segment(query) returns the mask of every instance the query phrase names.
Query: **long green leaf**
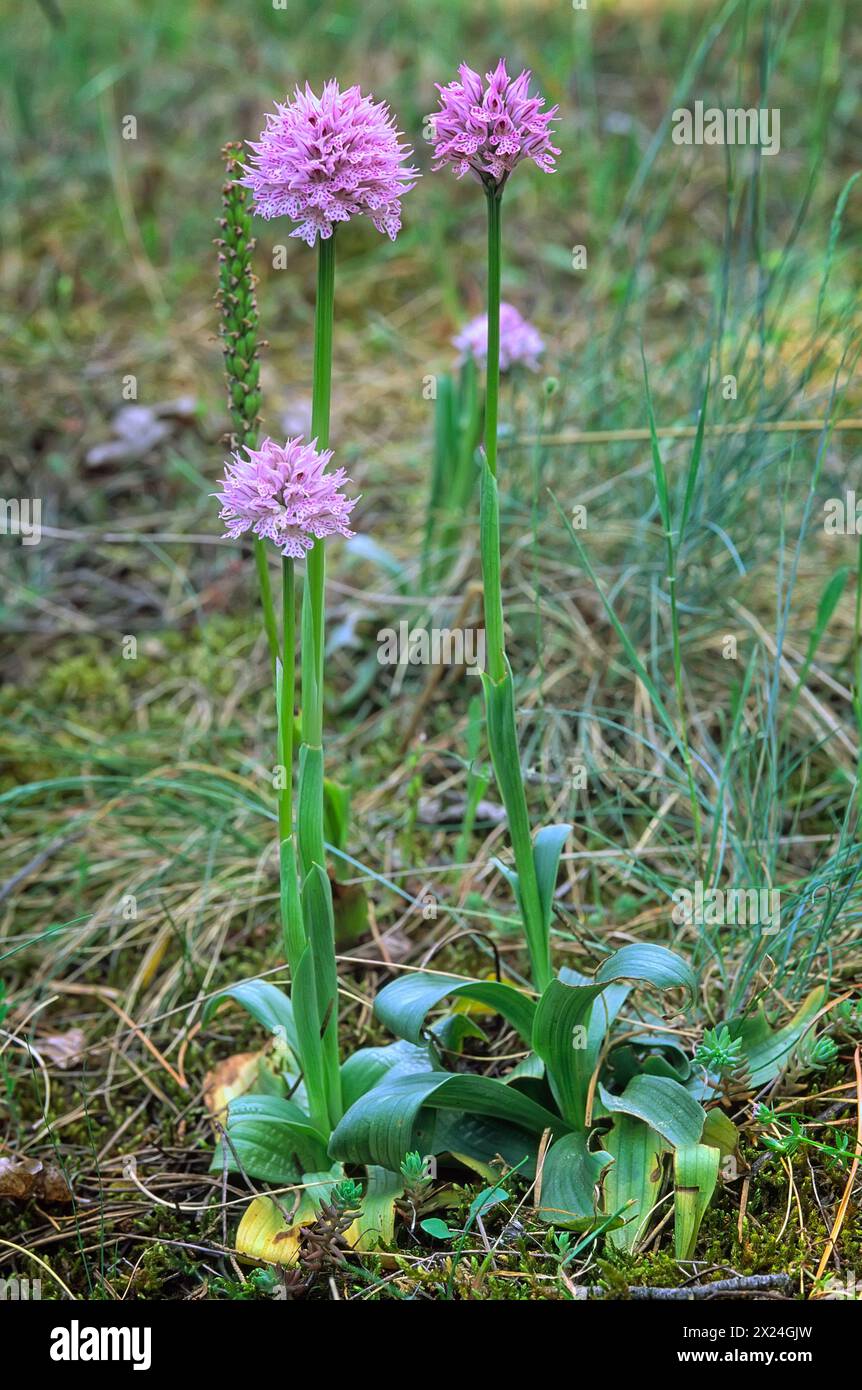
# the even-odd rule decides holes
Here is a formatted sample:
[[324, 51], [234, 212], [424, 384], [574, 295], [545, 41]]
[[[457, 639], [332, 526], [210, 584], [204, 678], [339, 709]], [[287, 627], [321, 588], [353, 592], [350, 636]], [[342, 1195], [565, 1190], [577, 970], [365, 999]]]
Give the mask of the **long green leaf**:
[[[497, 784], [505, 807], [517, 871], [517, 898], [522, 917], [534, 983], [541, 991], [551, 978], [549, 939], [537, 881], [532, 838], [521, 767], [515, 715], [514, 682], [507, 659], [503, 655], [504, 675], [496, 681], [486, 672], [481, 673], [485, 696], [488, 741]], [[486, 624], [489, 613], [486, 605]]]
[[577, 1131], [559, 1139], [548, 1150], [542, 1171], [541, 1195], [537, 1210], [540, 1220], [569, 1229], [582, 1230], [592, 1226], [600, 1217], [598, 1209], [598, 1190], [608, 1166], [613, 1162], [609, 1154], [602, 1152], [591, 1152], [588, 1147], [588, 1134], [584, 1131]]
[[788, 1062], [795, 1049], [812, 1026], [816, 1015], [826, 1002], [828, 995], [827, 986], [819, 986], [810, 992], [790, 1021], [779, 1029], [772, 1028], [762, 1004], [749, 1018], [731, 1021], [728, 1026], [732, 1037], [741, 1041], [751, 1086], [758, 1089], [776, 1079]]
[[691, 1000], [695, 997], [697, 986], [696, 976], [687, 962], [673, 952], [662, 946], [646, 944], [634, 944], [623, 947], [605, 960], [596, 973], [595, 979], [597, 983], [611, 983], [625, 980], [634, 982], [651, 984], [663, 990], [680, 987], [685, 990]]
[[522, 991], [506, 983], [493, 981], [467, 980], [454, 976], [444, 976], [421, 972], [415, 972], [400, 977], [384, 987], [375, 1001], [374, 1010], [376, 1015], [395, 1035], [415, 1044], [420, 1043], [427, 1014], [446, 997], [462, 997], [485, 1004], [502, 1014], [526, 1041], [530, 1040], [536, 1008], [535, 1002]]
[[501, 1119], [529, 1134], [540, 1135], [546, 1128], [557, 1134], [566, 1133], [569, 1126], [557, 1116], [500, 1081], [472, 1074], [458, 1075], [434, 1073], [407, 1075], [378, 1085], [355, 1102], [343, 1117], [333, 1133], [329, 1151], [332, 1158], [359, 1163], [375, 1163], [397, 1172], [406, 1153], [416, 1148], [413, 1137], [423, 1107], [441, 1108]]
[[334, 1126], [342, 1114], [338, 1048], [338, 987], [334, 935], [334, 920], [331, 885], [325, 869], [319, 863], [313, 863], [302, 886], [302, 906], [307, 938], [314, 957], [314, 974], [319, 1024], [318, 1034], [323, 1063], [323, 1072], [330, 1122]]
[[298, 1041], [291, 999], [275, 985], [262, 981], [254, 980], [240, 983], [210, 998], [202, 1009], [202, 1024], [206, 1025], [222, 1003], [228, 1000], [236, 1002], [273, 1034], [284, 1038], [293, 1052], [298, 1053]]
[[230, 1171], [243, 1171], [250, 1177], [275, 1184], [295, 1182], [304, 1169], [324, 1166], [327, 1137], [314, 1127], [299, 1108], [282, 1097], [254, 1095], [237, 1098], [229, 1104], [225, 1138], [217, 1146], [210, 1171], [221, 1171], [224, 1165]]
[[358, 1049], [346, 1059], [341, 1068], [342, 1093], [344, 1106], [348, 1107], [385, 1078], [393, 1079], [397, 1075], [403, 1075], [415, 1072], [422, 1073], [440, 1069], [428, 1046], [417, 1046], [405, 1040], [400, 1040], [390, 1045]]
[[331, 1128], [328, 1093], [321, 1040], [313, 948], [310, 942], [300, 959], [293, 985], [293, 1000], [299, 1046], [299, 1052], [311, 1118], [321, 1132], [328, 1133]]
[[679, 529], [678, 544], [682, 546], [694, 499], [701, 458], [710, 386], [710, 364], [708, 364], [704, 386], [704, 390], [699, 413], [695, 439], [686, 480], [684, 499]]
[[619, 1249], [632, 1250], [642, 1235], [645, 1224], [658, 1198], [663, 1181], [665, 1143], [660, 1135], [642, 1120], [626, 1114], [617, 1114], [612, 1129], [603, 1139], [603, 1144], [614, 1160], [604, 1184], [604, 1209], [609, 1213], [625, 1208], [622, 1214], [625, 1224], [609, 1233], [609, 1240]]
[[[601, 1048], [613, 1022], [614, 1022], [633, 987], [629, 984], [612, 984], [605, 986], [593, 1005], [588, 1027], [588, 1048], [590, 1074], [594, 1070]], [[567, 985], [589, 986], [595, 983], [594, 979], [568, 967], [561, 967], [558, 978]]]
[[573, 986], [554, 979], [543, 993], [536, 1010], [532, 1041], [533, 1049], [545, 1064], [547, 1079], [564, 1118], [575, 1128], [585, 1128], [585, 1109], [591, 1073], [594, 1065], [589, 1043], [588, 1025], [594, 1002], [602, 991], [603, 985]]
[[705, 1111], [678, 1082], [664, 1077], [641, 1075], [632, 1079], [620, 1096], [614, 1096], [600, 1084], [598, 1088], [602, 1105], [607, 1112], [631, 1115], [642, 1120], [658, 1132], [673, 1148], [696, 1144], [701, 1136], [705, 1119]]
[[698, 1233], [704, 1215], [717, 1185], [720, 1161], [719, 1149], [701, 1144], [677, 1149], [674, 1155], [674, 1201], [675, 1253], [677, 1259], [686, 1260], [693, 1258]]
[[543, 827], [537, 832], [533, 844], [533, 855], [545, 933], [549, 934], [552, 917], [554, 892], [555, 892], [561, 854], [572, 828], [570, 824], [561, 823]]
[[[509, 1167], [518, 1167], [523, 1176], [530, 1178], [534, 1175], [537, 1144], [536, 1137], [497, 1118], [471, 1114], [465, 1111], [436, 1110], [424, 1112], [422, 1129], [418, 1135], [420, 1151], [436, 1154], [451, 1154], [462, 1163], [482, 1171], [487, 1180], [493, 1180], [494, 1172], [488, 1165], [499, 1155]], [[426, 1120], [429, 1128], [423, 1128]]]

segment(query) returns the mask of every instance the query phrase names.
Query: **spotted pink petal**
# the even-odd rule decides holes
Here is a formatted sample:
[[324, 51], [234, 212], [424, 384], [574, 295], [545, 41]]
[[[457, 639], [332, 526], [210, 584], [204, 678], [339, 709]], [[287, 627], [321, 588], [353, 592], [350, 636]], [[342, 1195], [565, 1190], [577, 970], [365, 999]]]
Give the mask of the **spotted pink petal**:
[[438, 87], [440, 109], [429, 117], [436, 170], [450, 163], [458, 177], [471, 170], [478, 178], [502, 186], [520, 161], [531, 158], [545, 172], [555, 172], [554, 157], [561, 152], [552, 145], [550, 124], [559, 108], [543, 111], [544, 98], [528, 96], [530, 72], [525, 70], [514, 81], [509, 78], [505, 62], [502, 58], [494, 71], [486, 75], [484, 86], [480, 76], [463, 63], [459, 69], [459, 80]]
[[250, 531], [257, 537], [274, 542], [285, 556], [300, 559], [312, 548], [315, 540], [337, 534], [347, 537], [354, 535], [347, 523], [357, 499], [348, 499], [340, 489], [349, 480], [341, 467], [328, 474], [325, 470], [332, 457], [330, 450], [317, 451], [317, 440], [307, 444], [299, 436], [279, 445], [269, 438], [263, 439], [259, 449], [233, 453], [225, 468], [222, 491], [214, 494], [222, 504], [220, 517], [225, 523], [227, 535], [235, 539]]
[[252, 190], [254, 210], [267, 220], [285, 215], [298, 224], [291, 234], [314, 244], [317, 238], [329, 239], [336, 223], [360, 216], [370, 216], [376, 228], [394, 238], [400, 226], [401, 197], [414, 186], [420, 172], [405, 162], [413, 151], [401, 141], [388, 107], [362, 94], [357, 86], [341, 91], [336, 81], [329, 81], [318, 98], [307, 84], [304, 91], [297, 88], [292, 102], [276, 103], [276, 113], [268, 115], [259, 142], [250, 142], [251, 153], [242, 183]]

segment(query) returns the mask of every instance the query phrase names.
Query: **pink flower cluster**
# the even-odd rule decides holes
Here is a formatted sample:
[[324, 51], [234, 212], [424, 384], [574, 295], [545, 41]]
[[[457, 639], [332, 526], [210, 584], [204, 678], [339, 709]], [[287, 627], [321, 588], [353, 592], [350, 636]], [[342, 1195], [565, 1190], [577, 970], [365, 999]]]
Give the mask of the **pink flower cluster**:
[[342, 92], [335, 80], [327, 82], [318, 98], [307, 83], [304, 92], [297, 88], [293, 102], [276, 103], [276, 114], [269, 114], [259, 142], [250, 142], [252, 154], [242, 183], [252, 190], [255, 212], [267, 219], [285, 215], [299, 224], [291, 233], [313, 246], [317, 237], [330, 238], [335, 224], [357, 216], [369, 216], [375, 227], [393, 240], [400, 229], [400, 198], [414, 186], [420, 171], [404, 162], [413, 151], [401, 142], [388, 106], [363, 95], [356, 85]]
[[[538, 331], [513, 305], [503, 302], [500, 306], [500, 369], [504, 371], [515, 365], [523, 365], [534, 371], [540, 370], [539, 358], [544, 351], [545, 345]], [[452, 341], [460, 353], [459, 362], [463, 363], [470, 356], [482, 365], [487, 361], [488, 342], [487, 315], [483, 314], [471, 320]]]
[[508, 77], [505, 60], [501, 59], [493, 73], [487, 73], [485, 86], [480, 75], [463, 63], [459, 68], [460, 80], [438, 87], [440, 94], [440, 110], [429, 117], [437, 169], [452, 163], [458, 178], [471, 170], [483, 181], [502, 186], [518, 163], [531, 158], [544, 172], [555, 172], [554, 158], [560, 151], [552, 145], [549, 125], [559, 108], [543, 111], [544, 98], [528, 94], [531, 73], [525, 70], [514, 81]]
[[316, 440], [307, 445], [301, 438], [288, 439], [282, 447], [266, 437], [258, 450], [246, 449], [244, 453], [234, 453], [226, 466], [221, 492], [214, 494], [222, 504], [220, 517], [226, 523], [226, 534], [235, 540], [250, 529], [255, 536], [274, 542], [285, 556], [300, 559], [311, 549], [315, 541], [336, 534], [349, 537], [354, 534], [346, 524], [357, 499], [348, 499], [339, 489], [349, 480], [341, 467], [328, 475], [325, 470], [332, 457], [331, 450], [317, 451]]

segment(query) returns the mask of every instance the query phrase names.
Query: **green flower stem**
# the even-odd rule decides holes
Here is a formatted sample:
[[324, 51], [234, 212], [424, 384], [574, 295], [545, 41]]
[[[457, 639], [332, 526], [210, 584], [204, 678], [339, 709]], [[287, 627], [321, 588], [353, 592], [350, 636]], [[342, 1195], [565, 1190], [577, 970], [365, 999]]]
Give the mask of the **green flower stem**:
[[[313, 863], [325, 864], [323, 825], [323, 695], [325, 620], [325, 544], [318, 539], [307, 556], [302, 618], [302, 710], [301, 721], [302, 743], [299, 798], [300, 810], [298, 829], [300, 865], [305, 876]], [[328, 447], [331, 388], [335, 252], [334, 237], [319, 241], [312, 410], [312, 434], [320, 451]]]
[[495, 479], [497, 474], [498, 411], [500, 376], [500, 312], [502, 245], [502, 190], [489, 183], [486, 187], [488, 218], [487, 364], [485, 419], [485, 450], [489, 468]]
[[[318, 1029], [314, 1042], [315, 1056], [302, 1058], [306, 1082], [315, 1113], [325, 1112], [333, 1128], [343, 1114], [338, 1049], [338, 1001], [332, 894], [326, 867], [324, 835], [324, 781], [323, 720], [325, 621], [325, 544], [318, 540], [306, 557], [306, 580], [303, 591], [301, 657], [301, 745], [299, 759], [297, 838], [299, 867], [302, 879], [302, 904], [307, 952], [298, 978], [294, 976], [294, 990], [313, 989]], [[312, 403], [312, 435], [321, 451], [328, 446], [331, 391], [335, 256], [334, 237], [319, 240]], [[303, 993], [299, 1011], [307, 1010]]]
[[278, 745], [277, 758], [279, 773], [278, 814], [280, 883], [280, 907], [285, 953], [293, 979], [306, 944], [306, 940], [299, 894], [293, 824], [293, 755], [294, 731], [296, 622], [295, 617], [295, 567], [292, 558], [284, 557], [282, 563], [282, 649], [284, 657], [276, 663], [276, 689], [278, 728]]
[[488, 307], [487, 314], [488, 340], [484, 437], [485, 465], [482, 478], [480, 525], [483, 574], [486, 641], [489, 674], [496, 684], [506, 677], [506, 664], [500, 564], [499, 503], [496, 481], [497, 477], [500, 323], [500, 294], [502, 250], [501, 191], [489, 184], [486, 188], [488, 216]]
[[500, 794], [505, 807], [518, 878], [518, 896], [530, 958], [533, 983], [541, 992], [552, 980], [549, 933], [541, 903], [516, 728], [513, 677], [506, 655], [502, 597], [499, 498], [497, 480], [501, 255], [502, 249], [501, 190], [489, 183], [486, 187], [488, 216], [488, 341], [484, 450], [480, 511], [480, 546], [483, 580], [487, 667], [483, 677], [490, 754]]

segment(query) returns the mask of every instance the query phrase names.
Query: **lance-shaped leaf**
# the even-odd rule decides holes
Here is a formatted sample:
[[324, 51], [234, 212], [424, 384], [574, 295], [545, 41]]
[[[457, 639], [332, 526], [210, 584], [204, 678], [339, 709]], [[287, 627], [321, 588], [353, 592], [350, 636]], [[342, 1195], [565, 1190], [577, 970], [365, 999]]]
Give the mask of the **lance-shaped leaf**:
[[757, 1089], [776, 1079], [788, 1062], [793, 1052], [813, 1024], [816, 1015], [826, 1002], [828, 995], [827, 986], [819, 986], [810, 992], [788, 1023], [778, 1029], [772, 1028], [762, 1004], [754, 1015], [744, 1019], [731, 1021], [728, 1026], [732, 1037], [741, 1042], [752, 1088]]
[[309, 943], [300, 959], [293, 984], [293, 999], [300, 1057], [309, 1109], [313, 1121], [322, 1133], [330, 1131], [329, 1092], [327, 1086], [321, 1035], [313, 946]]
[[567, 839], [572, 829], [571, 824], [554, 824], [542, 828], [537, 832], [533, 844], [533, 855], [545, 930], [549, 934], [553, 908], [553, 900], [556, 887], [560, 858]]
[[604, 1186], [604, 1209], [608, 1214], [620, 1211], [625, 1224], [609, 1232], [609, 1239], [619, 1249], [632, 1250], [643, 1233], [646, 1223], [659, 1195], [663, 1181], [665, 1143], [661, 1136], [643, 1121], [624, 1114], [617, 1114], [612, 1129], [601, 1141], [614, 1161], [608, 1171]]
[[[538, 831], [532, 844], [532, 852], [538, 896], [538, 902], [542, 931], [541, 939], [543, 955], [547, 955], [553, 909], [553, 901], [561, 854], [572, 827], [568, 824], [561, 823], [544, 827]], [[498, 859], [494, 859], [494, 863], [509, 884], [524, 916], [526, 909], [522, 900], [521, 881], [518, 873]]]
[[[499, 1119], [458, 1111], [439, 1110], [423, 1112], [423, 1122], [417, 1134], [420, 1153], [451, 1154], [459, 1163], [480, 1173], [490, 1183], [498, 1176], [498, 1171], [488, 1165], [499, 1155], [509, 1167], [518, 1167], [521, 1175], [530, 1179], [534, 1174], [538, 1138]], [[426, 1119], [431, 1125], [425, 1127]]]
[[608, 1153], [589, 1151], [587, 1132], [580, 1130], [562, 1137], [549, 1148], [542, 1171], [541, 1197], [536, 1210], [541, 1220], [569, 1229], [582, 1230], [594, 1225], [598, 1218], [598, 1201], [600, 1184], [607, 1167], [613, 1161]]
[[702, 1144], [694, 1145], [677, 1149], [674, 1155], [674, 1195], [675, 1251], [677, 1259], [686, 1260], [693, 1257], [697, 1236], [702, 1220], [716, 1187], [721, 1156], [718, 1149]]
[[363, 1184], [364, 1194], [359, 1214], [344, 1236], [353, 1250], [369, 1251], [392, 1245], [394, 1237], [395, 1203], [404, 1191], [404, 1177], [377, 1166], [372, 1165], [367, 1168], [367, 1179]]
[[707, 1110], [706, 1119], [701, 1137], [701, 1143], [717, 1149], [722, 1158], [736, 1153], [739, 1143], [739, 1133], [733, 1121], [718, 1106]]
[[[515, 891], [521, 913], [530, 958], [533, 981], [541, 990], [551, 978], [549, 939], [537, 880], [534, 853], [520, 761], [515, 715], [514, 684], [511, 670], [504, 655], [502, 659], [506, 673], [497, 681], [486, 672], [481, 673], [486, 703], [486, 720], [489, 748], [498, 786], [507, 814], [508, 826], [518, 872], [507, 876]], [[486, 597], [486, 617], [489, 610], [488, 595], [496, 592], [499, 600], [499, 558], [495, 541], [488, 539], [487, 527], [499, 527], [496, 494], [496, 483], [485, 462], [484, 468], [480, 525]], [[488, 569], [496, 570], [496, 579], [492, 582]]]
[[314, 977], [319, 1024], [318, 1029], [318, 1046], [322, 1056], [323, 1077], [330, 1121], [334, 1125], [342, 1113], [338, 1050], [338, 987], [335, 954], [333, 906], [330, 881], [323, 867], [316, 863], [311, 866], [302, 887], [302, 906], [307, 938], [314, 959]]
[[404, 975], [387, 985], [377, 997], [374, 1008], [376, 1016], [397, 1036], [415, 1044], [420, 1044], [426, 1017], [433, 1008], [447, 997], [467, 998], [487, 1005], [503, 1015], [527, 1042], [530, 1038], [536, 1006], [532, 998], [513, 986], [502, 982], [465, 979], [453, 976], [417, 972]]
[[660, 989], [665, 990], [678, 987], [684, 989], [691, 999], [695, 996], [697, 985], [696, 976], [688, 963], [675, 953], [662, 946], [646, 944], [633, 944], [621, 948], [605, 960], [596, 972], [595, 981], [600, 984], [627, 981], [650, 984]]
[[[606, 1037], [632, 989], [632, 984], [614, 984], [605, 986], [594, 1002], [587, 1027], [586, 1051], [582, 1061], [583, 1068], [592, 1076]], [[559, 979], [567, 985], [591, 986], [595, 983], [594, 979], [564, 966], [559, 973]]]
[[663, 1077], [641, 1075], [632, 1079], [620, 1096], [612, 1095], [601, 1083], [598, 1087], [602, 1106], [606, 1112], [631, 1115], [643, 1121], [657, 1131], [673, 1148], [690, 1146], [700, 1141], [705, 1119], [705, 1111], [677, 1081]]
[[346, 1059], [341, 1068], [342, 1095], [345, 1108], [383, 1080], [411, 1073], [427, 1073], [441, 1068], [427, 1046], [417, 1046], [402, 1039], [390, 1045], [358, 1049]]
[[602, 991], [602, 985], [573, 986], [554, 979], [543, 993], [536, 1010], [532, 1041], [533, 1048], [545, 1064], [546, 1076], [563, 1117], [575, 1128], [584, 1128], [587, 1096], [594, 1058], [589, 1047], [588, 1025], [594, 1002]]
[[272, 1033], [285, 1039], [294, 1054], [298, 1054], [298, 1041], [291, 1000], [282, 990], [270, 983], [258, 980], [243, 982], [219, 993], [207, 1001], [202, 1012], [202, 1024], [206, 1025], [223, 1002], [231, 999], [242, 1007]]
[[240, 1097], [229, 1104], [225, 1138], [217, 1146], [210, 1171], [243, 1171], [250, 1177], [278, 1185], [296, 1182], [302, 1170], [321, 1168], [325, 1163], [327, 1138], [296, 1105], [282, 1097], [257, 1095]]
[[539, 1136], [547, 1128], [555, 1134], [565, 1133], [569, 1127], [557, 1116], [500, 1081], [472, 1074], [459, 1075], [432, 1073], [407, 1075], [379, 1084], [352, 1105], [333, 1132], [329, 1150], [332, 1158], [357, 1163], [374, 1163], [397, 1172], [406, 1153], [419, 1147], [414, 1138], [423, 1109], [444, 1109], [500, 1119], [528, 1135]]
[[547, 987], [538, 1003], [532, 1039], [534, 1049], [545, 1063], [548, 1079], [563, 1116], [575, 1127], [584, 1127], [590, 1079], [595, 1069], [603, 1039], [633, 984], [648, 984], [660, 989], [683, 988], [693, 993], [696, 981], [690, 967], [680, 958], [665, 948], [646, 945], [633, 945], [622, 948], [604, 961], [591, 982], [569, 971]]

